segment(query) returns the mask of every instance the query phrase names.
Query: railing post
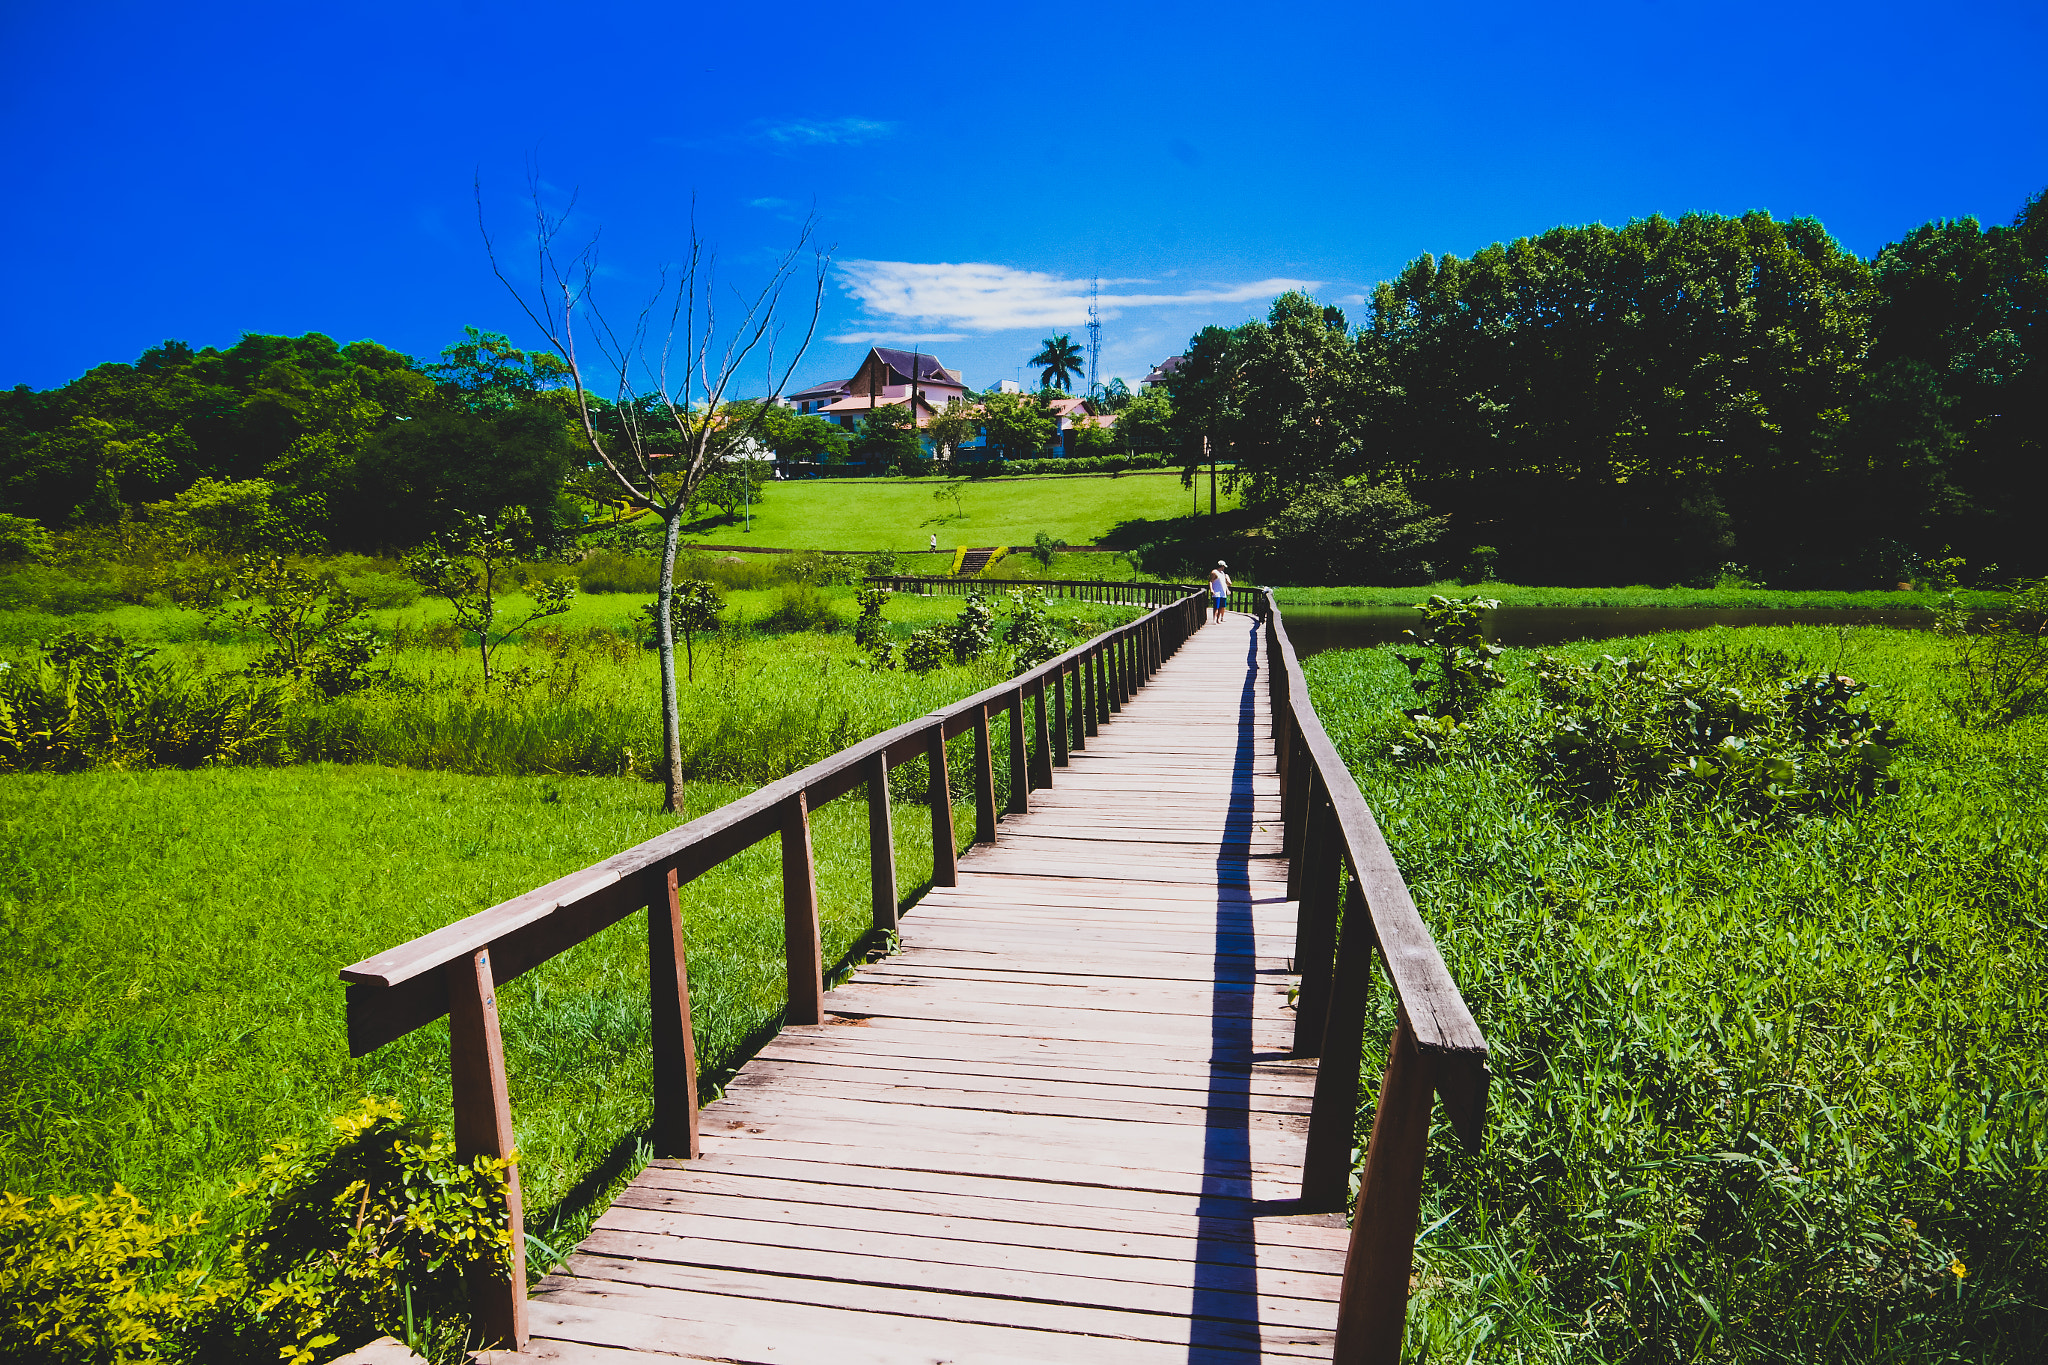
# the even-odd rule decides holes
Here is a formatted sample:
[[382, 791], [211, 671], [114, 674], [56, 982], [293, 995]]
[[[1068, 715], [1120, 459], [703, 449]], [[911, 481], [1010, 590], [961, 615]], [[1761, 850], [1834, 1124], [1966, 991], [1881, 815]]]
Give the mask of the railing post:
[[1006, 810], [1007, 814], [1026, 814], [1029, 809], [1029, 792], [1032, 758], [1027, 748], [1024, 709], [1025, 690], [1021, 686], [1011, 692], [1008, 702], [1008, 751], [1010, 771], [1008, 800]]
[[1333, 1358], [1338, 1361], [1398, 1361], [1404, 1332], [1435, 1082], [1436, 1063], [1419, 1053], [1405, 1009], [1392, 1037], [1354, 1217], [1342, 1284]]
[[805, 793], [799, 791], [785, 802], [782, 809], [781, 842], [785, 940], [788, 986], [787, 1023], [801, 1025], [822, 1023], [822, 963], [815, 868]]
[[[1298, 1056], [1318, 1056], [1328, 1016], [1337, 939], [1338, 908], [1343, 891], [1342, 839], [1337, 815], [1319, 782], [1308, 813], [1297, 897], [1296, 966], [1300, 984], [1296, 1000], [1296, 1023], [1293, 1052]], [[1296, 879], [1290, 867], [1290, 882]]]
[[977, 711], [974, 728], [975, 770], [976, 843], [994, 844], [997, 838], [996, 821], [997, 813], [995, 800], [989, 710], [985, 702]]
[[[480, 949], [448, 965], [445, 970], [450, 1002], [450, 1065], [455, 1139], [458, 1157], [466, 1161], [481, 1156], [502, 1160], [516, 1154], [495, 985], [488, 949]], [[522, 1349], [529, 1339], [523, 1202], [517, 1164], [506, 1170], [507, 1219], [511, 1242], [509, 1271], [504, 1278], [475, 1275], [468, 1286], [474, 1325], [484, 1344]]]
[[649, 946], [654, 1154], [661, 1157], [695, 1159], [700, 1156], [697, 1066], [677, 872], [669, 868], [663, 879], [663, 891], [647, 905]]
[[928, 761], [929, 767], [928, 800], [930, 804], [932, 833], [933, 886], [957, 886], [957, 857], [943, 720], [935, 718], [928, 740]]
[[1072, 739], [1071, 733], [1073, 708], [1070, 704], [1067, 680], [1068, 668], [1063, 664], [1052, 674], [1052, 762], [1054, 766], [1069, 766], [1068, 754]]
[[1098, 734], [1100, 723], [1106, 716], [1100, 693], [1098, 660], [1099, 654], [1097, 648], [1090, 648], [1082, 655], [1080, 672], [1082, 679], [1077, 682], [1077, 691], [1085, 696], [1084, 719], [1076, 749], [1085, 748], [1085, 738]]
[[1041, 674], [1033, 688], [1034, 723], [1031, 746], [1031, 779], [1040, 788], [1050, 788], [1052, 781], [1051, 737], [1048, 727], [1046, 680]]
[[889, 777], [888, 757], [885, 751], [876, 751], [865, 763], [869, 824], [872, 911], [874, 929], [893, 932], [898, 926], [898, 896]]
[[1296, 734], [1287, 767], [1291, 780], [1282, 786], [1282, 830], [1285, 849], [1288, 855], [1288, 880], [1285, 894], [1288, 899], [1298, 900], [1306, 865], [1308, 814], [1315, 795], [1321, 788], [1321, 779], [1302, 739]]
[[[1363, 895], [1353, 881], [1338, 943], [1336, 968], [1318, 1062], [1302, 1176], [1302, 1201], [1311, 1209], [1342, 1209], [1348, 1196], [1350, 1164], [1357, 1107], [1364, 1024], [1373, 985], [1372, 960], [1374, 937]], [[1408, 1235], [1413, 1236], [1412, 1211]]]

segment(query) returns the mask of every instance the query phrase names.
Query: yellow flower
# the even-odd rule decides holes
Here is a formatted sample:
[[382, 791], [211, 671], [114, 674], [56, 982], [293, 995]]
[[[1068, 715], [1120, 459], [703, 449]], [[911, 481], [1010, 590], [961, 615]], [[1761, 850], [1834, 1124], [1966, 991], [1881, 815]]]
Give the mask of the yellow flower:
[[1966, 1266], [1958, 1259], [1954, 1259], [1949, 1268], [1953, 1274], [1962, 1279], [1967, 1273]]
[[1903, 1226], [1908, 1230], [1917, 1230], [1917, 1223], [1912, 1218], [1902, 1218]]

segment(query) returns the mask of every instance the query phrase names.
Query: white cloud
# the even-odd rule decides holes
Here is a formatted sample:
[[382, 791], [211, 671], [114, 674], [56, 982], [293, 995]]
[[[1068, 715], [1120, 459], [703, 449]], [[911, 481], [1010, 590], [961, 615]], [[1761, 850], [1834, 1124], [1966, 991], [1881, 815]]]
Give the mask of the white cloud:
[[749, 201], [749, 206], [759, 209], [773, 209], [789, 207], [791, 201], [773, 197], [755, 198]]
[[[1082, 326], [1086, 322], [1090, 282], [987, 263], [925, 263], [854, 260], [841, 263], [842, 286], [870, 317], [896, 323], [919, 321], [976, 332]], [[1264, 300], [1291, 289], [1314, 291], [1320, 281], [1277, 278], [1237, 285], [1199, 287], [1179, 293], [1114, 292], [1114, 287], [1148, 284], [1148, 280], [1124, 279], [1102, 281], [1111, 288], [1100, 296], [1100, 314], [1106, 321], [1118, 317], [1124, 309], [1240, 303]]]
[[965, 333], [946, 333], [867, 331], [832, 336], [826, 339], [835, 343], [898, 346], [914, 345], [925, 343], [962, 341], [969, 339]]
[[760, 135], [768, 141], [785, 146], [858, 145], [878, 139], [893, 131], [894, 125], [889, 122], [849, 117], [825, 120], [794, 120], [762, 127]]

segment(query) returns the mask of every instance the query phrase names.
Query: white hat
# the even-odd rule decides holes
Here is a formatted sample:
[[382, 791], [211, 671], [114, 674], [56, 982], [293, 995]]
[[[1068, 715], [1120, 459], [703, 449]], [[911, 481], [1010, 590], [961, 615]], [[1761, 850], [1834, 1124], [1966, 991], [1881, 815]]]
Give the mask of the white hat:
[[1218, 560], [1216, 567], [1219, 568], [1223, 568], [1227, 567], [1223, 560]]

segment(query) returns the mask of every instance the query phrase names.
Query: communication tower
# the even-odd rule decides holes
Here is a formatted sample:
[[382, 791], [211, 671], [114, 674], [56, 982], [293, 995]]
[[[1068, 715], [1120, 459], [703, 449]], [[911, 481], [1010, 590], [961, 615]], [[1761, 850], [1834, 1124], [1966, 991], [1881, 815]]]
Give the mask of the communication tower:
[[1099, 276], [1092, 283], [1087, 326], [1088, 338], [1088, 396], [1092, 399], [1100, 396], [1098, 385], [1098, 370], [1101, 335], [1101, 323], [1099, 315]]

